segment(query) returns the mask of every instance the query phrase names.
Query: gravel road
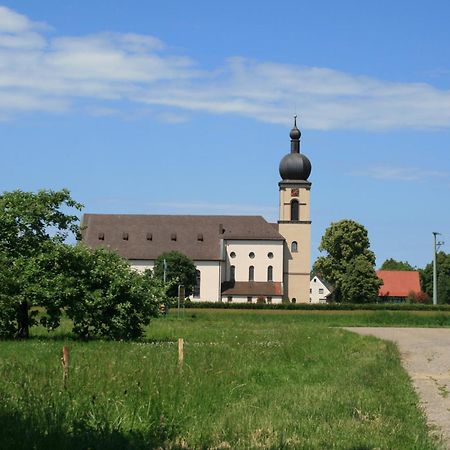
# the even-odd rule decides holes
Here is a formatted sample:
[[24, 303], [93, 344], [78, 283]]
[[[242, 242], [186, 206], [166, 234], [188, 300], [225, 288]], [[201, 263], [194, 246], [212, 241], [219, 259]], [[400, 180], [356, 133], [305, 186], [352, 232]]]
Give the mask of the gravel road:
[[344, 329], [363, 335], [371, 335], [386, 340], [394, 341], [399, 348], [404, 366], [408, 372], [419, 395], [430, 426], [442, 437], [448, 449], [450, 449], [450, 329], [434, 328], [411, 328], [349, 327]]

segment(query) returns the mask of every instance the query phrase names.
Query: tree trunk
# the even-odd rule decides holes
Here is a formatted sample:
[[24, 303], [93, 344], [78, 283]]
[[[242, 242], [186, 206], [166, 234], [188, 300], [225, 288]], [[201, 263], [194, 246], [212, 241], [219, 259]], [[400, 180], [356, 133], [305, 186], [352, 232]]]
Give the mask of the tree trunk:
[[29, 322], [30, 324], [29, 315], [29, 306], [27, 301], [23, 300], [20, 304], [18, 312], [18, 326], [17, 337], [20, 339], [29, 339]]

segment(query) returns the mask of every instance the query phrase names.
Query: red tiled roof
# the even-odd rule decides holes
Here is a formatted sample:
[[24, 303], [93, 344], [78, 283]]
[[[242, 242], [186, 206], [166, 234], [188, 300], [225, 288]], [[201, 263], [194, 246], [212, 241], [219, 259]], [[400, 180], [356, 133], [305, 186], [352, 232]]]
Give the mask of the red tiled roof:
[[378, 277], [385, 283], [379, 288], [379, 296], [400, 297], [407, 297], [412, 292], [417, 293], [421, 292], [420, 280], [418, 271], [394, 271], [380, 270], [376, 272]]
[[261, 295], [266, 296], [282, 296], [282, 286], [281, 282], [223, 282], [222, 285], [222, 295], [242, 295], [246, 296], [250, 295], [255, 296]]

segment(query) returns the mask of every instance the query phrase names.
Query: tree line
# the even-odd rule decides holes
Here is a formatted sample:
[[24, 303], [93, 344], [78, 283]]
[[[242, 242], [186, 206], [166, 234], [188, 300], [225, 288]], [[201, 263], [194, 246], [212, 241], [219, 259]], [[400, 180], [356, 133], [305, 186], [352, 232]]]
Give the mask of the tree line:
[[[332, 283], [334, 288], [334, 301], [352, 303], [367, 303], [377, 301], [379, 288], [383, 282], [376, 276], [375, 265], [375, 255], [371, 249], [367, 231], [363, 225], [351, 220], [343, 220], [331, 224], [324, 233], [319, 248], [325, 255], [319, 257], [314, 264], [313, 273], [322, 275], [324, 279]], [[392, 258], [385, 260], [379, 269], [383, 270], [419, 271], [423, 295], [416, 296], [410, 300], [430, 302], [433, 291], [433, 266], [431, 262], [423, 268], [414, 267], [406, 261], [399, 261]], [[450, 255], [440, 251], [437, 255], [437, 286], [439, 303], [450, 303]]]

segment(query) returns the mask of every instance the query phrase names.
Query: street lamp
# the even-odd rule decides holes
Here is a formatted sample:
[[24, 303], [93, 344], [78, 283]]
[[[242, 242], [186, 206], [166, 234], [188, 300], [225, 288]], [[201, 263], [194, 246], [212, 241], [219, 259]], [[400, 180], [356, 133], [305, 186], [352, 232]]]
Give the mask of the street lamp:
[[437, 241], [437, 236], [442, 234], [438, 232], [433, 232], [433, 256], [434, 256], [433, 261], [433, 305], [437, 305], [438, 301], [437, 288], [437, 250], [445, 243], [442, 241]]

